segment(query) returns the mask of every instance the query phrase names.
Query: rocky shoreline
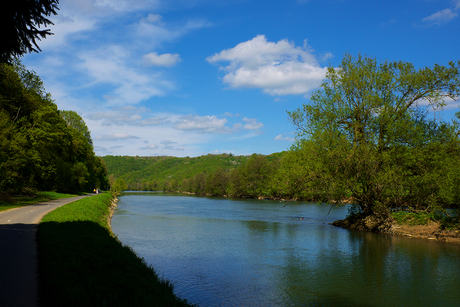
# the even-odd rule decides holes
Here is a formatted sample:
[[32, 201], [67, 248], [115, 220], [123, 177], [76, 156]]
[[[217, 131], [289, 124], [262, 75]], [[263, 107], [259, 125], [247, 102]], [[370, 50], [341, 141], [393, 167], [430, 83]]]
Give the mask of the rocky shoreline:
[[111, 203], [109, 209], [109, 215], [107, 217], [108, 225], [113, 235], [113, 233], [111, 225], [111, 221], [114, 214], [114, 212], [117, 206], [118, 198], [115, 197], [111, 199]]
[[334, 226], [350, 229], [370, 232], [387, 234], [432, 240], [460, 244], [460, 230], [442, 230], [439, 223], [431, 221], [426, 225], [414, 225], [416, 226], [398, 224], [393, 218], [384, 218], [376, 216], [368, 216], [364, 218], [348, 218], [330, 223]]

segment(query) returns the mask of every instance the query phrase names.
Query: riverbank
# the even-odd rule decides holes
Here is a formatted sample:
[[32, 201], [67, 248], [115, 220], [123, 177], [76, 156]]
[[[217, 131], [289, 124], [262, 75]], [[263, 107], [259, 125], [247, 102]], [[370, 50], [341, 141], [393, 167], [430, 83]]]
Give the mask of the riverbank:
[[112, 202], [112, 197], [108, 192], [68, 204], [53, 211], [44, 217], [37, 231], [39, 287], [39, 301], [41, 306], [190, 306], [187, 302], [174, 295], [172, 285], [158, 276], [154, 270], [146, 264], [144, 260], [138, 257], [131, 248], [122, 245], [116, 238], [111, 231], [109, 218], [116, 202]]
[[394, 218], [382, 218], [375, 216], [368, 216], [364, 218], [354, 217], [336, 221], [330, 224], [335, 226], [350, 229], [364, 231], [402, 236], [414, 238], [420, 238], [430, 240], [460, 244], [460, 230], [454, 230], [442, 229], [440, 222], [430, 220], [424, 225], [411, 225], [402, 223], [398, 223]]

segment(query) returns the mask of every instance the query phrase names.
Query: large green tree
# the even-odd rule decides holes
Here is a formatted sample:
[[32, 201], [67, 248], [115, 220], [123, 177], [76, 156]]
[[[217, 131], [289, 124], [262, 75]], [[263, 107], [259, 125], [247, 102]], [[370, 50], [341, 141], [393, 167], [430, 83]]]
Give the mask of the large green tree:
[[[104, 189], [108, 187], [106, 166], [103, 160], [94, 154], [89, 134], [85, 135], [84, 131], [68, 124], [51, 98], [50, 94], [46, 93], [41, 80], [34, 72], [28, 70], [17, 61], [12, 64], [0, 64], [0, 196], [33, 193], [37, 190], [55, 190], [71, 192], [88, 190], [92, 191], [95, 187]], [[87, 127], [81, 119], [80, 126]]]
[[293, 112], [288, 112], [290, 120], [298, 129], [298, 149], [308, 152], [306, 181], [310, 182], [310, 194], [324, 200], [334, 200], [347, 199], [358, 205], [365, 215], [388, 212], [388, 208], [402, 206], [437, 207], [457, 202], [458, 175], [460, 156], [457, 124], [444, 122], [432, 115], [445, 105], [445, 99], [456, 99], [460, 92], [460, 63], [450, 63], [446, 66], [436, 65], [432, 68], [416, 69], [411, 63], [386, 61], [379, 64], [376, 59], [360, 55], [356, 57], [346, 54], [339, 68], [330, 67], [320, 89], [313, 93], [308, 104]]
[[93, 146], [93, 143], [90, 132], [84, 120], [83, 119], [77, 112], [69, 110], [61, 110], [60, 113], [62, 117], [63, 117], [67, 124], [69, 126], [75, 129], [85, 137], [90, 145]]
[[36, 52], [41, 51], [38, 45], [37, 41], [52, 34], [49, 29], [39, 29], [42, 27], [46, 27], [53, 24], [48, 17], [57, 14], [59, 0], [16, 0], [5, 2], [2, 6], [0, 13], [0, 22], [2, 31], [0, 37], [0, 63], [10, 62], [15, 58], [29, 52]]

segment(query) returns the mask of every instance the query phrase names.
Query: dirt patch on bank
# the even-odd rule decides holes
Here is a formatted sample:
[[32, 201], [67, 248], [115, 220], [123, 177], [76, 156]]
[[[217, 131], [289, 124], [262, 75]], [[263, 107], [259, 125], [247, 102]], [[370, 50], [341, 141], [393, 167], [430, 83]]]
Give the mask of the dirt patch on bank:
[[117, 205], [118, 199], [116, 197], [111, 200], [111, 204], [109, 208], [109, 215], [107, 217], [107, 221], [111, 232], [113, 233], [111, 225], [111, 221], [114, 214], [114, 212], [117, 207]]
[[363, 218], [349, 218], [333, 222], [332, 225], [339, 227], [357, 230], [396, 235], [417, 238], [421, 238], [445, 242], [460, 244], [460, 230], [444, 230], [440, 228], [440, 223], [431, 220], [427, 225], [414, 225], [416, 226], [398, 224], [394, 219], [386, 217], [367, 216]]

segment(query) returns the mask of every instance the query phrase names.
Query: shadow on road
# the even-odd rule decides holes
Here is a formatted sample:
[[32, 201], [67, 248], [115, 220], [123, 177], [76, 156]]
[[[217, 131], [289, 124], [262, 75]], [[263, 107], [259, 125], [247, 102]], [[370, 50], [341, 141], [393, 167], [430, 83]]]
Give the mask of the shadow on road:
[[8, 224], [6, 225], [0, 225], [0, 306], [36, 306], [37, 289], [36, 276], [37, 263], [35, 255], [36, 246], [35, 241], [35, 236], [38, 225], [28, 224]]

